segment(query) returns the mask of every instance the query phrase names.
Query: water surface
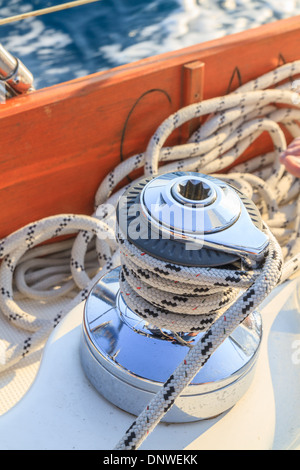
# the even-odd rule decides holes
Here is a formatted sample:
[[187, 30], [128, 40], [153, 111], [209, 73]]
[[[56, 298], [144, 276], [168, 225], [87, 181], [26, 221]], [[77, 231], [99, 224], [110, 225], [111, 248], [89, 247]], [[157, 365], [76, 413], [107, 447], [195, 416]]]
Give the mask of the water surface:
[[[0, 40], [5, 47], [23, 61], [34, 74], [36, 87], [40, 88], [110, 68], [161, 53], [170, 51], [252, 28], [280, 19], [300, 14], [300, 0], [149, 0], [102, 0], [98, 2], [64, 11], [25, 20], [0, 27]], [[63, 3], [67, 0], [46, 1], [40, 0], [1, 0], [0, 5], [0, 18]]]

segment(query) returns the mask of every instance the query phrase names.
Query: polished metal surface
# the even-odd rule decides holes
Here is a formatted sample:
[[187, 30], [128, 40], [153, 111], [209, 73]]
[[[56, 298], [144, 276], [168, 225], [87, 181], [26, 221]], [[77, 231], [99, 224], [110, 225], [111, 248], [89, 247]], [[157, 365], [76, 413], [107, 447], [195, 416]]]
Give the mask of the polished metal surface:
[[[82, 366], [89, 380], [104, 397], [118, 407], [135, 415], [140, 413], [184, 358], [189, 350], [200, 339], [201, 335], [178, 333], [158, 329], [148, 324], [128, 308], [119, 290], [119, 276], [120, 268], [116, 268], [101, 278], [92, 290], [86, 302], [84, 314], [82, 339], [80, 348]], [[171, 422], [186, 422], [213, 417], [229, 409], [244, 395], [252, 380], [262, 335], [261, 319], [259, 313], [254, 313], [245, 320], [230, 337], [228, 337], [207, 362], [165, 416], [164, 421]]]
[[194, 249], [204, 247], [249, 258], [258, 261], [262, 260], [269, 243], [268, 238], [253, 222], [249, 213], [239, 194], [239, 192], [223, 181], [210, 176], [191, 172], [174, 172], [159, 176], [148, 182], [142, 190], [141, 199], [141, 206], [145, 217], [151, 225], [152, 233], [159, 232], [167, 239], [174, 238], [180, 241], [194, 244]]
[[20, 60], [16, 58], [11, 54], [0, 44], [0, 81], [4, 82], [17, 94], [22, 94], [27, 92], [33, 89], [33, 76]]

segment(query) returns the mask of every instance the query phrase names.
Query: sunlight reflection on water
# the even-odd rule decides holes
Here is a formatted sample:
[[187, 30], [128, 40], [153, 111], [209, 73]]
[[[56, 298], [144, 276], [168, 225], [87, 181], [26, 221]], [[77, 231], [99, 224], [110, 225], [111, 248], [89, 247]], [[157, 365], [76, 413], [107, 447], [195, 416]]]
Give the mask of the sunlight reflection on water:
[[[300, 0], [286, 0], [282, 2], [274, 0], [110, 0], [104, 0], [75, 8], [2, 26], [0, 40], [5, 47], [23, 61], [35, 76], [35, 86], [38, 88], [47, 86], [158, 54], [181, 48], [252, 28], [262, 24], [300, 14]], [[34, 0], [3, 0], [0, 7], [1, 18], [62, 3], [63, 0], [52, 1]]]

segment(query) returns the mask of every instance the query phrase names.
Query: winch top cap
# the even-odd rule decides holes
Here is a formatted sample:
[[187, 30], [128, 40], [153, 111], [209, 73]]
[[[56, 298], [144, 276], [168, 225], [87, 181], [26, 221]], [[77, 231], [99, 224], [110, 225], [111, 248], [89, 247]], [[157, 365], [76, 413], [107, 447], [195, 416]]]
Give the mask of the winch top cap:
[[241, 258], [250, 260], [255, 263], [263, 260], [269, 244], [269, 238], [263, 231], [263, 222], [259, 211], [253, 202], [236, 188], [221, 179], [207, 175], [194, 172], [183, 172], [179, 171], [160, 175], [154, 178], [143, 178], [132, 184], [124, 193], [120, 199], [117, 210], [117, 220], [119, 228], [129, 241], [144, 251], [157, 258], [177, 264], [196, 266], [218, 266], [232, 263]]

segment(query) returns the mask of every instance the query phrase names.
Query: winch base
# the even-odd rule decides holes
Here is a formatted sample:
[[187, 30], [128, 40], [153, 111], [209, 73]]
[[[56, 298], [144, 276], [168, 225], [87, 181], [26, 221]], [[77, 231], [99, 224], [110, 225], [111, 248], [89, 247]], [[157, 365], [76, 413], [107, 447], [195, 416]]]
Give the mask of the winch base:
[[[196, 342], [200, 339], [202, 334], [176, 333], [156, 328], [148, 324], [128, 308], [119, 290], [119, 280], [120, 266], [101, 278], [91, 291], [85, 305], [82, 336], [80, 348], [82, 366], [88, 379], [105, 398], [118, 407], [134, 415], [139, 415], [166, 381]], [[256, 361], [262, 337], [262, 327], [260, 313], [254, 312], [227, 338], [201, 369], [190, 384], [163, 418], [165, 422], [180, 423], [212, 418], [231, 408], [247, 391], [254, 375]]]

